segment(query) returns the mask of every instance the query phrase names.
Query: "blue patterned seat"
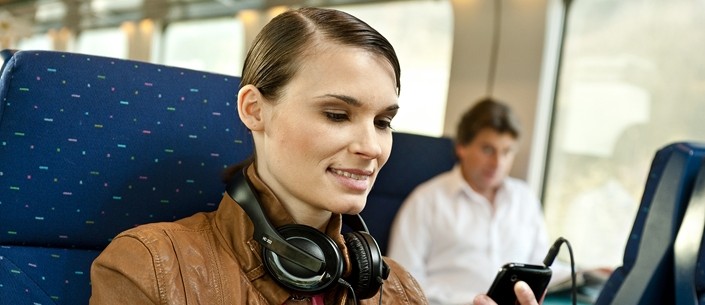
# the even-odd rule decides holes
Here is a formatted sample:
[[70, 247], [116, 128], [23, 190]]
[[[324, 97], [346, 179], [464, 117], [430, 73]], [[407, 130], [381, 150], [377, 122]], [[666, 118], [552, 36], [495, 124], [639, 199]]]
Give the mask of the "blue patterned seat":
[[0, 80], [0, 304], [87, 304], [90, 293], [90, 263], [118, 232], [142, 223], [174, 220], [202, 211], [214, 210], [222, 195], [221, 170], [249, 156], [252, 150], [251, 138], [237, 116], [236, 103], [239, 78], [235, 77], [147, 63], [68, 53], [41, 51], [19, 51], [5, 63]]

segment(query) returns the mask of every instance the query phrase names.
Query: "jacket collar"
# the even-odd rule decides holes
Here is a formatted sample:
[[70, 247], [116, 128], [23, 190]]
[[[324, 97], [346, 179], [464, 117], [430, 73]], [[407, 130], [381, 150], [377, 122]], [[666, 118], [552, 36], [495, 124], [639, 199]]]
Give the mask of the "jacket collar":
[[[255, 287], [267, 300], [271, 304], [284, 304], [289, 297], [294, 293], [278, 285], [275, 281], [267, 272], [262, 260], [262, 249], [258, 242], [253, 239], [254, 225], [242, 208], [227, 194], [225, 194], [216, 212], [215, 225], [219, 236], [226, 245], [230, 248], [235, 260], [239, 263], [245, 275]], [[287, 211], [271, 190], [257, 175], [254, 165], [250, 165], [247, 169], [247, 175], [259, 197], [260, 203], [267, 218], [275, 228], [288, 224], [295, 223], [294, 219]], [[333, 214], [326, 229], [326, 233], [338, 246], [343, 254], [344, 266], [344, 276], [351, 272], [349, 255], [341, 232], [342, 226], [342, 218], [340, 214]], [[337, 298], [342, 305], [348, 291], [339, 291], [335, 293], [329, 293], [326, 298], [326, 303], [330, 302], [329, 298]]]

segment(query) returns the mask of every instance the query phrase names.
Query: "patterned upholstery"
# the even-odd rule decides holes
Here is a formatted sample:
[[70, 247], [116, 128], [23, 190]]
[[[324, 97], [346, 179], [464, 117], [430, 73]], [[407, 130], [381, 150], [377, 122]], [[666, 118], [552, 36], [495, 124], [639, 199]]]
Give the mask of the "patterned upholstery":
[[396, 214], [403, 201], [416, 186], [440, 173], [451, 169], [456, 161], [453, 141], [449, 138], [440, 138], [403, 133], [394, 133], [392, 153], [387, 163], [383, 167], [369, 196], [365, 209], [361, 212], [370, 232], [375, 238], [384, 255], [386, 252], [391, 225]]
[[219, 175], [224, 168], [249, 156], [252, 150], [251, 138], [237, 117], [235, 101], [240, 78], [147, 63], [68, 53], [41, 51], [18, 51], [6, 62], [0, 81], [0, 299], [2, 304], [87, 304], [90, 293], [89, 271], [91, 262], [117, 233], [142, 223], [174, 220], [202, 211], [214, 210], [224, 190]]
[[705, 156], [705, 145], [694, 143], [674, 143], [659, 150], [653, 160], [640, 206], [625, 249], [623, 265], [615, 270], [609, 278], [595, 303], [597, 305], [628, 305], [633, 304], [646, 305], [675, 304], [674, 289], [674, 262], [673, 245], [691, 194], [696, 177]]

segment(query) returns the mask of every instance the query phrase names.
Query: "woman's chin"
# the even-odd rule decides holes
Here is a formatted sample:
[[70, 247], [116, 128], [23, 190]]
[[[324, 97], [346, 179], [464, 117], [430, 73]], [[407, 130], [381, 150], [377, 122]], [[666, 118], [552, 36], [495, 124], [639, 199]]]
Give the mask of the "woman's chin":
[[356, 202], [350, 202], [337, 206], [332, 212], [340, 214], [358, 214], [364, 209], [366, 202], [367, 201], [358, 201]]

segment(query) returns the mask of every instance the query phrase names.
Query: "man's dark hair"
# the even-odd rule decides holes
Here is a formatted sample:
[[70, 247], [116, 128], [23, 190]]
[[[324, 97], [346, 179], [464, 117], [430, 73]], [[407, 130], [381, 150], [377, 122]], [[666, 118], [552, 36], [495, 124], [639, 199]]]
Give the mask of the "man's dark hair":
[[492, 98], [488, 97], [480, 100], [463, 115], [457, 129], [456, 138], [457, 144], [464, 145], [470, 143], [481, 130], [485, 128], [490, 128], [499, 133], [508, 133], [517, 140], [520, 135], [520, 126], [518, 120], [508, 105]]

